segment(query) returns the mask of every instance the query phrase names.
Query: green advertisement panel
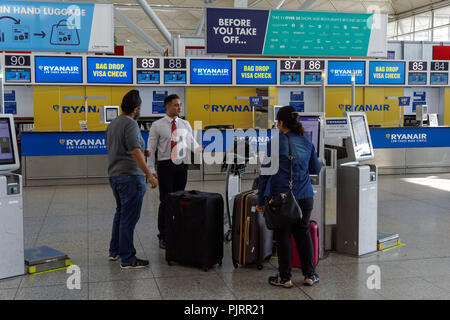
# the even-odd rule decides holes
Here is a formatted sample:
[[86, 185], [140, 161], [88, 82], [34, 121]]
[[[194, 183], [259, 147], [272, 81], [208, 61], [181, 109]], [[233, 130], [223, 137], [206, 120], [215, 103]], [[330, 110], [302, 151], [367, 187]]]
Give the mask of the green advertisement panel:
[[[368, 52], [372, 32], [377, 32], [377, 30], [373, 30], [374, 15], [370, 14], [363, 14], [316, 12], [288, 11], [279, 11], [271, 10], [270, 13], [263, 54], [278, 55], [297, 55], [299, 54], [309, 56], [325, 55], [342, 56], [365, 56], [374, 55]], [[382, 47], [382, 42], [378, 44]]]

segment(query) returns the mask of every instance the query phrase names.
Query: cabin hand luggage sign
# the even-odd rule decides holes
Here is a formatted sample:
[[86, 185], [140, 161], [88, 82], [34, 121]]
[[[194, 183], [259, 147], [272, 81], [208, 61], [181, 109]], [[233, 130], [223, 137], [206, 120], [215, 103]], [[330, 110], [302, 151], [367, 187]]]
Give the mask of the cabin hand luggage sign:
[[0, 1], [0, 48], [8, 50], [49, 51], [69, 51], [114, 53], [113, 6], [109, 4], [47, 2], [18, 1]]

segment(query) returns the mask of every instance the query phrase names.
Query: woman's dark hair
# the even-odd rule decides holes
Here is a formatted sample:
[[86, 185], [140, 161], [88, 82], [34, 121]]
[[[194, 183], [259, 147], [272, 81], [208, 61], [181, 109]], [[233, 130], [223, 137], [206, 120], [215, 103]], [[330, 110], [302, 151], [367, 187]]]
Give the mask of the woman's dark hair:
[[169, 104], [172, 100], [179, 99], [180, 99], [178, 95], [176, 94], [170, 94], [172, 95], [168, 95], [164, 100], [164, 104], [166, 107], [168, 103]]
[[304, 135], [305, 131], [301, 123], [298, 119], [298, 115], [295, 108], [291, 106], [285, 106], [279, 109], [276, 117], [277, 121], [282, 121], [284, 126], [291, 130], [293, 132], [302, 135]]
[[132, 90], [125, 94], [122, 101], [121, 106], [122, 111], [126, 114], [131, 114], [134, 110], [135, 108], [140, 106], [142, 103], [138, 90]]

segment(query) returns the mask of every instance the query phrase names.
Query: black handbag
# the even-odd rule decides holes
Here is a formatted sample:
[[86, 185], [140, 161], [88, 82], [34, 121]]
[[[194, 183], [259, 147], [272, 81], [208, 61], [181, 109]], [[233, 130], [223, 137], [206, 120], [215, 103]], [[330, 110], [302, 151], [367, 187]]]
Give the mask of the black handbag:
[[288, 139], [289, 147], [290, 180], [289, 183], [289, 191], [285, 193], [282, 193], [265, 200], [264, 215], [266, 223], [268, 229], [272, 230], [282, 228], [292, 224], [298, 222], [302, 219], [302, 212], [300, 207], [298, 204], [292, 191], [293, 182], [292, 163], [292, 147], [288, 136], [286, 135]]

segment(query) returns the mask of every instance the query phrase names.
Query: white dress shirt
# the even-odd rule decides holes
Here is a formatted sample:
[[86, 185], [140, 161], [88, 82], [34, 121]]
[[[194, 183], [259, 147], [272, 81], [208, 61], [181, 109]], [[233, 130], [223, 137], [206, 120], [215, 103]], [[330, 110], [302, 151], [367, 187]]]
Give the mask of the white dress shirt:
[[[173, 119], [166, 115], [164, 117], [154, 122], [153, 123], [150, 129], [148, 144], [148, 149], [150, 152], [149, 168], [152, 173], [156, 173], [155, 166], [155, 153], [158, 152], [158, 161], [168, 160], [171, 159], [172, 123]], [[195, 150], [200, 146], [193, 136], [193, 131], [188, 121], [176, 117], [175, 120], [177, 130], [173, 140], [177, 142], [176, 148], [179, 156], [176, 164], [186, 162], [188, 153]]]

